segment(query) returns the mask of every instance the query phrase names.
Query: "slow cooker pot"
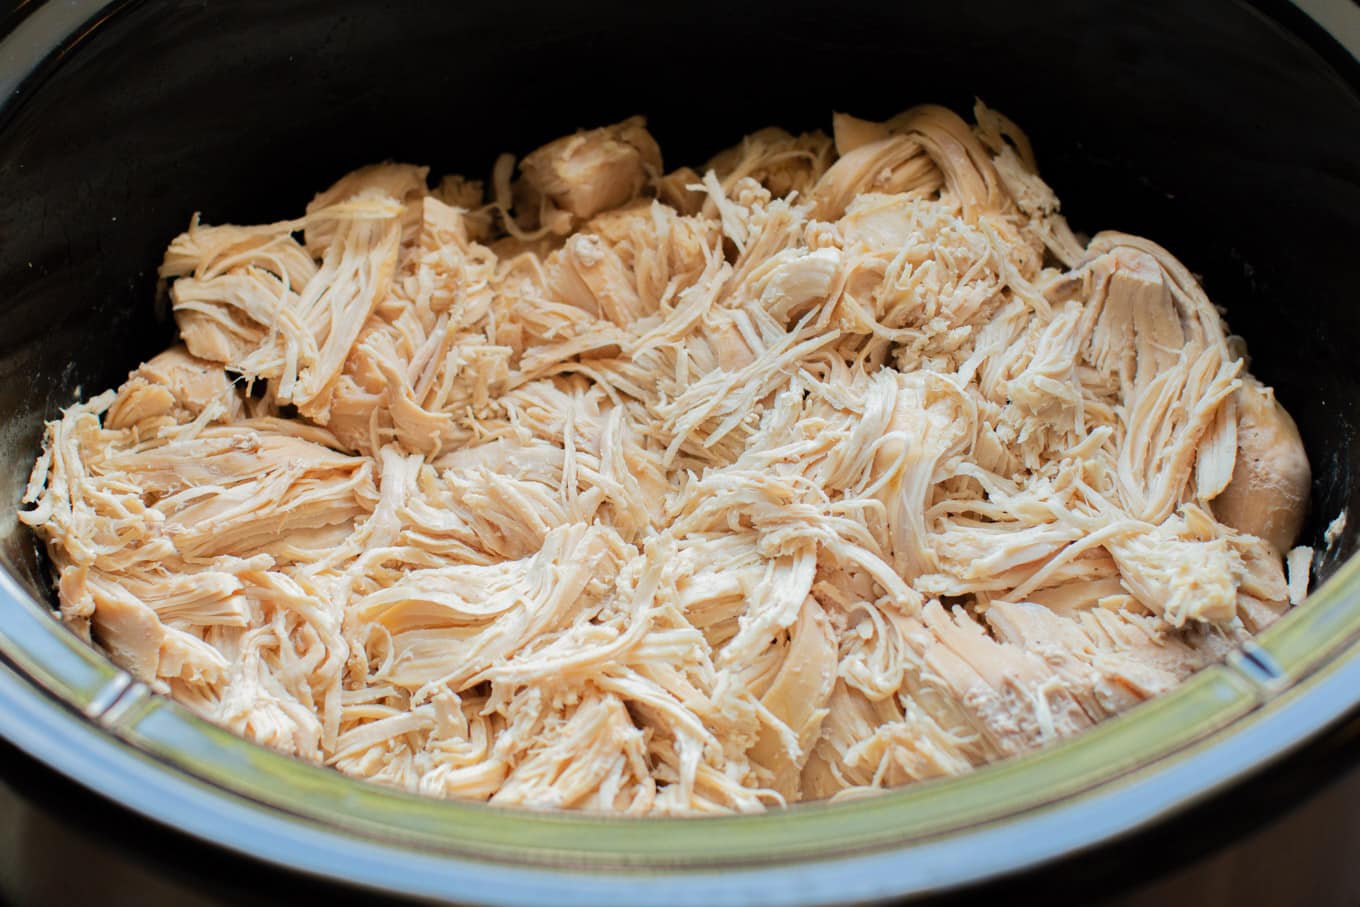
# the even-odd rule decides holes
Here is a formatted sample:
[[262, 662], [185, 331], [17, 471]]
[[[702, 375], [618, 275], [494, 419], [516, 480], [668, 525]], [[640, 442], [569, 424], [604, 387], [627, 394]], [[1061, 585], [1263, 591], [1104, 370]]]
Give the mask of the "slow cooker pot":
[[[1270, 774], [1360, 706], [1360, 560], [1355, 560], [1360, 496], [1360, 306], [1360, 64], [1289, 3], [1057, 0], [1043, 3], [694, 0], [684, 4], [514, 2], [470, 4], [145, 0], [22, 3], [3, 24], [0, 66], [0, 736], [82, 792], [121, 805], [139, 835], [162, 826], [222, 853], [357, 889], [472, 904], [583, 903], [818, 904], [951, 892], [1091, 854], [1109, 854], [1111, 842], [1133, 842]], [[842, 804], [808, 804], [763, 815], [699, 820], [633, 820], [518, 811], [425, 799], [351, 780], [243, 742], [149, 692], [57, 624], [41, 553], [13, 516], [46, 420], [78, 396], [114, 385], [174, 334], [157, 297], [155, 271], [163, 245], [200, 210], [207, 222], [262, 222], [298, 211], [313, 191], [354, 166], [387, 158], [429, 162], [436, 172], [482, 173], [500, 149], [526, 150], [561, 133], [643, 112], [672, 163], [699, 161], [757, 126], [824, 127], [833, 108], [878, 118], [927, 100], [967, 109], [976, 95], [1024, 125], [1076, 229], [1116, 228], [1157, 238], [1190, 266], [1250, 345], [1254, 369], [1298, 419], [1316, 482], [1305, 541], [1317, 548], [1314, 596], [1245, 649], [1169, 694], [1069, 742], [968, 775]], [[1348, 513], [1345, 531], [1325, 541], [1325, 526]]]

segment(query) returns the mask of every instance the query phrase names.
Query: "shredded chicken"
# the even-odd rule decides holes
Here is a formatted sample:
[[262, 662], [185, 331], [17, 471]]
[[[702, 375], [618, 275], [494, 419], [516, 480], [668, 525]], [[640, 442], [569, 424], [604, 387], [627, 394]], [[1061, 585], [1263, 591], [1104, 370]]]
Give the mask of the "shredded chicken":
[[642, 118], [560, 139], [495, 169], [489, 188], [455, 175], [430, 191], [426, 168], [384, 163], [346, 175], [293, 220], [256, 226], [192, 225], [171, 243], [162, 267], [182, 342], [49, 424], [20, 517], [48, 543], [64, 620], [142, 681], [244, 737], [349, 774], [432, 795], [621, 813], [710, 814], [841, 795], [957, 773], [1061, 739], [1164, 691], [1274, 620], [1306, 593], [1310, 548], [1294, 548], [1309, 490], [1308, 461], [1290, 416], [1244, 368], [1243, 352], [1189, 270], [1154, 242], [1110, 231], [1083, 243], [1070, 231], [1021, 131], [979, 103], [974, 127], [943, 107], [920, 106], [881, 124], [837, 114], [833, 136], [760, 130], [698, 169], [667, 172]]

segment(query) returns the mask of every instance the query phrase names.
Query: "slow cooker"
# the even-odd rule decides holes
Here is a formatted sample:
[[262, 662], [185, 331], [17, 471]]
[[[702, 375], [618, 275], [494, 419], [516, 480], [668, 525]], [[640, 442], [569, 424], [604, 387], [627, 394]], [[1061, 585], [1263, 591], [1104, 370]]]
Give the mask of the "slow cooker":
[[[215, 0], [52, 0], [22, 3], [0, 22], [0, 721], [7, 781], [89, 842], [159, 858], [159, 868], [201, 890], [259, 901], [371, 894], [467, 904], [821, 904], [1026, 893], [1062, 900], [1104, 896], [1197, 859], [1354, 767], [1360, 687], [1360, 442], [1360, 306], [1360, 62], [1324, 28], [1292, 4], [1267, 0], [1089, 0], [920, 2], [695, 0], [684, 4], [525, 0], [495, 3]], [[1025, 126], [1072, 225], [1089, 232], [1108, 227], [1155, 237], [1192, 268], [1250, 346], [1253, 368], [1296, 416], [1313, 463], [1312, 511], [1303, 541], [1317, 549], [1312, 598], [1236, 654], [1162, 697], [1064, 744], [962, 776], [859, 800], [723, 818], [627, 820], [436, 801], [358, 782], [244, 742], [150, 692], [59, 625], [39, 548], [13, 517], [46, 420], [83, 393], [114, 385], [173, 336], [155, 284], [160, 250], [200, 210], [207, 222], [261, 223], [299, 210], [314, 189], [361, 163], [385, 159], [428, 161], [436, 172], [479, 172], [499, 152], [641, 112], [674, 162], [699, 161], [758, 126], [818, 127], [832, 108], [877, 118], [926, 100], [965, 110], [977, 96]], [[1345, 530], [1323, 534], [1344, 513]]]

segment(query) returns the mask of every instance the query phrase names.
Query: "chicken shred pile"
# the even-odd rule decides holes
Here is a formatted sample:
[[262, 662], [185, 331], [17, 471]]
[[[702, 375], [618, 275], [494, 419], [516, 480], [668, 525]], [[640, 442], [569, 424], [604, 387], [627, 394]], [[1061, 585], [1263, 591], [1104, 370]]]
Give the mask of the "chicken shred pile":
[[523, 158], [497, 160], [489, 186], [452, 176], [429, 188], [427, 168], [387, 163], [354, 171], [317, 196], [298, 219], [256, 226], [193, 224], [170, 244], [162, 266], [182, 342], [48, 425], [21, 516], [48, 544], [64, 620], [139, 679], [246, 738], [356, 776], [435, 796], [632, 814], [746, 811], [951, 775], [1064, 738], [1166, 690], [1274, 620], [1306, 593], [1309, 549], [1294, 548], [1309, 490], [1308, 462], [1291, 418], [1244, 368], [1244, 352], [1188, 270], [1153, 241], [1108, 231], [1086, 241], [1069, 230], [1020, 130], [979, 103], [973, 126], [944, 108], [922, 105], [881, 124], [837, 114], [832, 134], [759, 130], [697, 170], [667, 170], [642, 118], [558, 139]]

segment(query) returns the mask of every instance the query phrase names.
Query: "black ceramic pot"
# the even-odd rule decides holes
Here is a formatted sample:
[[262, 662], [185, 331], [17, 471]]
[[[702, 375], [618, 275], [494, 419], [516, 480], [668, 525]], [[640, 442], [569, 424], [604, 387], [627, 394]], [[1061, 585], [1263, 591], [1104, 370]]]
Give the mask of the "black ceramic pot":
[[[212, 873], [239, 892], [312, 880], [347, 892], [369, 891], [478, 904], [582, 903], [819, 904], [947, 893], [1001, 884], [1076, 896], [1109, 890], [1196, 854], [1260, 814], [1244, 807], [1285, 771], [1293, 794], [1322, 783], [1323, 769], [1353, 760], [1336, 735], [1360, 701], [1360, 562], [1351, 562], [1360, 513], [1335, 545], [1323, 545], [1322, 527], [1358, 500], [1360, 408], [1360, 65], [1289, 3], [1074, 0], [934, 3], [575, 2], [431, 3], [56, 0], [23, 4], [0, 27], [0, 729], [18, 782], [70, 809], [101, 816], [108, 837], [173, 855], [181, 873]], [[83, 392], [106, 388], [168, 342], [173, 328], [153, 304], [159, 252], [198, 209], [209, 222], [256, 222], [288, 216], [346, 169], [386, 157], [430, 163], [437, 172], [483, 173], [495, 154], [642, 111], [672, 163], [696, 162], [757, 126], [824, 127], [833, 108], [877, 118], [926, 100], [966, 109], [977, 95], [1025, 126], [1075, 228], [1114, 228], [1157, 238], [1195, 271], [1253, 352], [1253, 369], [1294, 413], [1314, 462], [1314, 505], [1305, 540], [1319, 548], [1316, 595], [1248, 649], [1162, 698], [1069, 743], [964, 777], [855, 802], [726, 819], [641, 821], [527, 813], [424, 800], [361, 784], [246, 744], [153, 697], [50, 618], [51, 592], [34, 542], [12, 519], [46, 419]]]

